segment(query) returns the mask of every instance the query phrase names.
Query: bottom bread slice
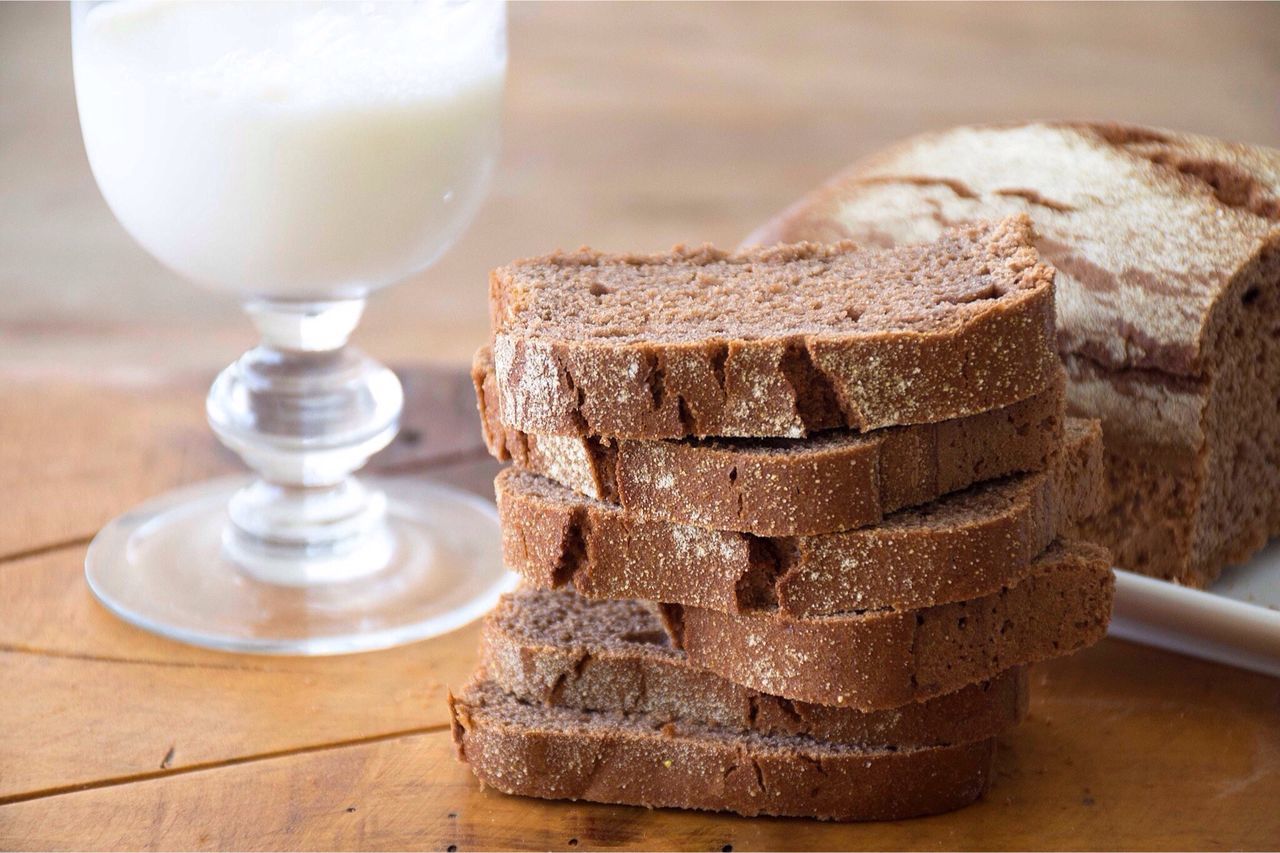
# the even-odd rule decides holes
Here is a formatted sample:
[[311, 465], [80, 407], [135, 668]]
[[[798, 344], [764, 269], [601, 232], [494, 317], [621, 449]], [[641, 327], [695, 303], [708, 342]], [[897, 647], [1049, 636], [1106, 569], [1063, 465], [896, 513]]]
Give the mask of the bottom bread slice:
[[996, 746], [994, 738], [954, 746], [917, 749], [873, 749], [822, 742], [803, 736], [770, 736], [741, 733], [644, 714], [592, 711], [523, 703], [480, 675], [457, 696], [450, 696], [453, 735], [459, 758], [468, 763], [483, 784], [509, 794], [654, 807], [668, 807], [849, 821], [898, 819], [949, 811], [972, 803], [988, 788]]
[[730, 615], [704, 608], [663, 605], [669, 630], [694, 664], [703, 666], [740, 685], [796, 700], [870, 710], [894, 707], [954, 691], [969, 683], [986, 680], [1006, 669], [1070, 653], [1102, 639], [1110, 619], [1114, 589], [1110, 555], [1105, 549], [1089, 543], [1060, 540], [1023, 570], [1015, 582], [988, 596], [913, 610], [883, 610], [798, 620], [767, 610]]
[[884, 747], [915, 748], [963, 743], [991, 738], [1025, 717], [1029, 690], [1025, 670], [1019, 666], [942, 696], [884, 711], [870, 711], [793, 701], [743, 687], [691, 663], [671, 642], [653, 605], [637, 600], [591, 600], [566, 589], [555, 591], [526, 588], [504, 596], [485, 622], [483, 637], [483, 666], [490, 679], [521, 700], [581, 709], [642, 713], [768, 735], [804, 735], [824, 741]]

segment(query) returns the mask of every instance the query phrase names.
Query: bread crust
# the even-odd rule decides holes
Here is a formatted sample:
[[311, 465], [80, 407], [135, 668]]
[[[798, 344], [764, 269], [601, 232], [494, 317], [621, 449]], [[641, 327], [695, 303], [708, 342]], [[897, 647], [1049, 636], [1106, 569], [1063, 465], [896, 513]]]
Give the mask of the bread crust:
[[1061, 352], [1079, 354], [1109, 369], [1151, 369], [1182, 376], [1202, 375], [1210, 356], [1213, 312], [1240, 272], [1280, 245], [1280, 151], [1157, 128], [1089, 122], [1033, 122], [959, 127], [913, 137], [858, 162], [748, 236], [745, 245], [852, 239], [883, 246], [927, 240], [958, 223], [1027, 212], [1035, 219], [1041, 253], [1059, 269], [1059, 339]]
[[743, 816], [772, 815], [847, 821], [899, 819], [954, 810], [974, 802], [989, 788], [996, 745], [995, 738], [954, 746], [912, 750], [865, 750], [799, 738], [776, 740], [723, 733], [715, 729], [633, 716], [575, 712], [548, 706], [524, 706], [517, 716], [496, 713], [490, 697], [474, 684], [457, 697], [450, 696], [453, 736], [459, 758], [467, 762], [483, 784], [509, 794], [632, 805], [734, 812]]
[[774, 736], [807, 736], [821, 741], [877, 747], [918, 748], [967, 743], [997, 735], [1026, 716], [1028, 681], [1024, 668], [1013, 668], [987, 680], [920, 703], [910, 703], [888, 711], [868, 712], [788, 700], [742, 687], [690, 662], [685, 654], [672, 646], [653, 607], [638, 601], [590, 601], [570, 592], [525, 589], [506, 596], [486, 619], [482, 644], [482, 669], [499, 687], [523, 701], [585, 710], [650, 714], [663, 719], [682, 719], [738, 731]]
[[[1051, 384], [1058, 365], [1053, 350], [1053, 269], [1038, 262], [1028, 217], [1014, 216], [994, 225], [973, 226], [945, 237], [975, 244], [974, 269], [1006, 269], [1018, 286], [986, 298], [980, 310], [967, 303], [955, 322], [943, 328], [909, 330], [835, 331], [684, 341], [658, 339], [610, 343], [608, 338], [576, 339], [532, 334], [513, 319], [521, 311], [519, 265], [493, 271], [490, 285], [494, 332], [493, 355], [503, 424], [533, 434], [649, 439], [703, 436], [801, 437], [818, 430], [840, 428], [867, 430], [885, 426], [935, 422], [996, 409], [1036, 395]], [[654, 264], [688, 263], [695, 270], [698, 256], [678, 252], [639, 261]], [[525, 263], [552, 267], [585, 262], [579, 256], [554, 256]], [[633, 256], [609, 257], [589, 254], [590, 265], [637, 263]], [[731, 256], [733, 263], [768, 264], [771, 255]], [[800, 247], [801, 252], [831, 251], [817, 247]]]
[[979, 482], [1016, 473], [1042, 470], [1061, 441], [1064, 379], [1060, 371], [1050, 388], [1033, 397], [996, 410], [947, 421], [857, 433], [831, 430], [808, 439], [734, 440], [606, 440], [593, 437], [538, 435], [503, 426], [498, 411], [498, 390], [489, 347], [477, 351], [472, 371], [486, 444], [492, 455], [594, 498], [618, 504], [633, 517], [769, 536], [812, 535], [867, 526], [904, 507], [918, 505]]
[[1110, 467], [1117, 471], [1113, 505], [1094, 528], [1125, 568], [1203, 588], [1228, 564], [1244, 561], [1280, 532], [1280, 436], [1274, 401], [1280, 394], [1280, 342], [1273, 333], [1280, 321], [1280, 150], [1139, 126], [1070, 122], [970, 126], [917, 136], [864, 160], [790, 207], [747, 239], [746, 244], [850, 239], [881, 247], [930, 240], [950, 226], [1024, 211], [1033, 216], [1043, 257], [1057, 267], [1058, 345], [1069, 371], [1069, 412], [1104, 419]]
[[875, 527], [815, 536], [769, 538], [633, 518], [616, 506], [586, 498], [537, 476], [508, 468], [495, 481], [505, 563], [536, 587], [553, 588], [570, 585], [589, 598], [638, 598], [712, 608], [729, 614], [770, 605], [793, 617], [808, 617], [858, 609], [911, 608], [975, 597], [1001, 588], [1054, 540], [1063, 525], [1096, 512], [1104, 500], [1101, 435], [1096, 422], [1071, 421], [1068, 442], [1049, 470], [976, 486], [919, 509], [902, 510]]
[[800, 620], [769, 611], [728, 615], [707, 608], [663, 606], [672, 635], [693, 662], [737, 683], [790, 699], [869, 710], [890, 708], [950, 692], [968, 683], [988, 679], [1004, 669], [1067, 654], [1101, 640], [1109, 623], [1115, 584], [1109, 552], [1097, 545], [1071, 541], [1057, 543], [1001, 591], [979, 598], [914, 610], [887, 610]]

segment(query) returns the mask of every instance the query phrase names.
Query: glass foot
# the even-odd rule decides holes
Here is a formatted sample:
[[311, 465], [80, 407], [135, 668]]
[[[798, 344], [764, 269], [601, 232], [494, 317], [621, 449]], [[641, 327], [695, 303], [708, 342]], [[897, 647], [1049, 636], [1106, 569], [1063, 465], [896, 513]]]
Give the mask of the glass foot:
[[251, 479], [238, 477], [213, 480], [169, 492], [110, 522], [91, 543], [86, 559], [86, 576], [93, 593], [110, 611], [146, 630], [183, 642], [227, 651], [298, 655], [327, 655], [387, 648], [446, 633], [484, 615], [502, 593], [514, 587], [516, 577], [503, 568], [496, 511], [489, 503], [455, 488], [405, 477], [387, 478], [361, 477], [363, 485], [386, 494], [390, 556], [385, 569], [350, 580], [284, 585], [259, 581], [225, 557], [223, 540], [230, 498]]

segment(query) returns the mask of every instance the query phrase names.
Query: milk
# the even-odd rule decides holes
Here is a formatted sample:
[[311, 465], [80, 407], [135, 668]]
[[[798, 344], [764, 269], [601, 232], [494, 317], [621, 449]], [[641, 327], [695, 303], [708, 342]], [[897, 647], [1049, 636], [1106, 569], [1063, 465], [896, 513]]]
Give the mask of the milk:
[[457, 237], [477, 208], [496, 155], [505, 62], [505, 14], [501, 3], [141, 3], [95, 5], [74, 23], [74, 68], [80, 119], [91, 168], [113, 213], [136, 240], [171, 269], [206, 286], [248, 296], [294, 299], [360, 296], [428, 265]]

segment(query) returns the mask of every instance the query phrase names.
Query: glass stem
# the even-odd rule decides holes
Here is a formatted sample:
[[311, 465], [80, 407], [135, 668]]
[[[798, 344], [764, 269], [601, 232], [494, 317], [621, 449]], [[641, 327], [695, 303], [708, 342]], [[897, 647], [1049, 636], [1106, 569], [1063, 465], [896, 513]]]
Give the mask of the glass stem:
[[390, 560], [394, 546], [385, 524], [386, 498], [379, 492], [365, 488], [352, 474], [396, 436], [403, 404], [403, 391], [394, 373], [347, 343], [363, 312], [363, 299], [319, 302], [254, 301], [245, 306], [263, 339], [216, 378], [207, 400], [207, 417], [218, 438], [261, 477], [238, 492], [230, 503], [224, 546], [229, 557], [256, 579], [294, 587], [350, 580], [380, 571]]

